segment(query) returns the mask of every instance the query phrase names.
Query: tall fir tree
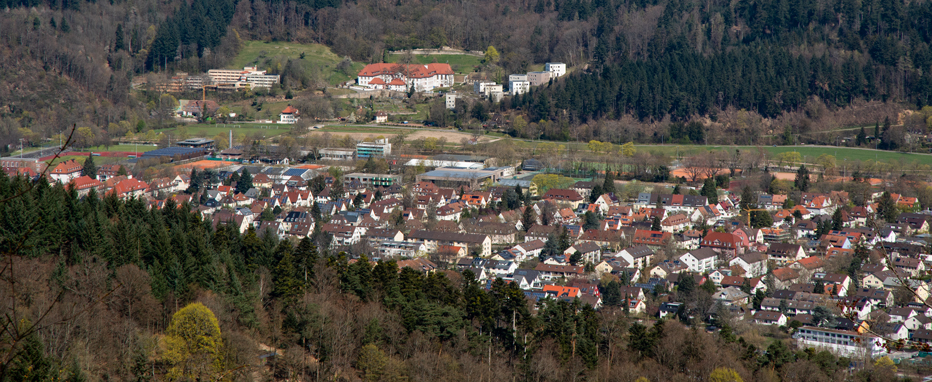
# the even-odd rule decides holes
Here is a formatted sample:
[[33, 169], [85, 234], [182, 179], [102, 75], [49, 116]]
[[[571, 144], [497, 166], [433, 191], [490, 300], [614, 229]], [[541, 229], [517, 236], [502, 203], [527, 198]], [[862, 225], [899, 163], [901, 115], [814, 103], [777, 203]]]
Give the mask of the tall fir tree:
[[97, 167], [94, 161], [94, 154], [88, 156], [83, 165], [82, 170], [82, 174], [89, 177], [93, 179], [97, 179]]

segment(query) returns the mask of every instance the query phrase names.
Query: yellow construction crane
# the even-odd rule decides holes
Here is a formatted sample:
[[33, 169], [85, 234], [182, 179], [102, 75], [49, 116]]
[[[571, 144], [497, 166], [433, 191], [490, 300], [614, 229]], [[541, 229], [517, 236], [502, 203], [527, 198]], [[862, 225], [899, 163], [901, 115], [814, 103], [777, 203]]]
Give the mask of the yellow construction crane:
[[768, 211], [765, 209], [760, 209], [758, 208], [754, 209], [746, 208], [742, 210], [742, 212], [746, 213], [747, 219], [747, 226], [749, 229], [752, 228], [750, 221], [751, 219], [751, 212], [754, 211]]
[[215, 90], [217, 90], [217, 85], [202, 85], [202, 103], [206, 101], [206, 90], [207, 88], [211, 88]]

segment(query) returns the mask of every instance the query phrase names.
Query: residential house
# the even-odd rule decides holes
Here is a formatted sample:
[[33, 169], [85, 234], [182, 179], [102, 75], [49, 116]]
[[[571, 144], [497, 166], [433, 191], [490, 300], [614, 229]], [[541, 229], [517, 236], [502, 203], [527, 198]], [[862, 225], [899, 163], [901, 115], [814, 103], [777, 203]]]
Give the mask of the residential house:
[[670, 232], [636, 229], [632, 239], [632, 244], [637, 245], [652, 246], [650, 247], [658, 248], [667, 245], [672, 239], [672, 235]]
[[542, 199], [552, 201], [561, 204], [566, 204], [575, 210], [578, 206], [578, 205], [584, 201], [581, 195], [579, 195], [576, 191], [568, 189], [550, 189], [543, 195]]
[[783, 313], [770, 311], [761, 310], [754, 313], [753, 319], [757, 324], [766, 325], [773, 325], [782, 326], [786, 325], [787, 321], [787, 317]]
[[644, 268], [651, 264], [655, 252], [649, 247], [645, 245], [638, 245], [640, 246], [629, 247], [622, 250], [615, 254], [615, 256], [624, 260], [633, 267], [640, 269]]
[[448, 245], [468, 247], [470, 252], [482, 257], [489, 257], [491, 254], [491, 240], [488, 235], [446, 232], [423, 230], [413, 230], [409, 234], [406, 240], [410, 242], [415, 241], [424, 241], [429, 251], [436, 251], [439, 245]]
[[771, 260], [781, 266], [797, 261], [801, 260], [807, 257], [805, 252], [801, 245], [782, 243], [772, 243], [768, 249], [767, 254]]
[[679, 259], [682, 263], [686, 264], [690, 271], [697, 273], [704, 273], [713, 271], [715, 268], [718, 255], [712, 248], [706, 247], [688, 252], [679, 257]]
[[883, 339], [875, 335], [863, 334], [853, 331], [840, 330], [808, 326], [804, 326], [794, 331], [793, 338], [803, 347], [812, 347], [818, 350], [827, 350], [835, 355], [854, 358], [863, 356], [878, 357], [886, 353]]
[[760, 277], [767, 273], [769, 257], [765, 254], [760, 252], [749, 252], [733, 259], [729, 262], [729, 266], [734, 267], [740, 267], [744, 272], [745, 277]]
[[590, 241], [586, 241], [577, 243], [571, 246], [564, 251], [564, 254], [570, 256], [578, 252], [581, 256], [581, 262], [583, 263], [598, 264], [601, 260], [601, 247], [598, 245]]
[[791, 268], [783, 267], [785, 268], [778, 268], [773, 270], [772, 274], [774, 286], [778, 289], [782, 289], [796, 283], [799, 277], [799, 273], [795, 270]]
[[576, 277], [581, 277], [585, 274], [583, 266], [559, 265], [540, 263], [535, 268], [536, 271], [540, 272], [542, 279], [547, 280], [559, 279], [561, 278], [568, 279]]
[[662, 232], [678, 232], [684, 230], [690, 222], [686, 215], [681, 213], [677, 213], [669, 216], [661, 222]]
[[730, 260], [744, 253], [744, 244], [742, 238], [738, 234], [721, 232], [709, 231], [700, 243], [700, 248], [709, 248], [723, 255], [724, 259], [730, 262]]

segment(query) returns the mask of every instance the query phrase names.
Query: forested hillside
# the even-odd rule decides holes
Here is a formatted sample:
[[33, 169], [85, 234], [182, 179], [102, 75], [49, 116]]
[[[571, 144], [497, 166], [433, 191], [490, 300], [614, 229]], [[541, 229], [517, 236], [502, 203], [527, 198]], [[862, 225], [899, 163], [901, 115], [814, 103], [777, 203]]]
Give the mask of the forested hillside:
[[[435, 381], [439, 380], [606, 381], [736, 381], [719, 377], [737, 376], [746, 381], [839, 381], [848, 377], [864, 381], [894, 381], [894, 369], [881, 363], [865, 365], [849, 376], [850, 360], [815, 351], [792, 352], [783, 341], [765, 339], [747, 326], [733, 326], [726, 311], [718, 312], [718, 333], [706, 333], [700, 320], [685, 316], [648, 327], [629, 319], [616, 280], [601, 285], [605, 307], [597, 312], [584, 303], [547, 300], [533, 307], [515, 283], [493, 282], [488, 286], [476, 282], [470, 271], [425, 273], [388, 262], [347, 261], [346, 254], [321, 251], [329, 239], [318, 233], [298, 241], [278, 240], [275, 235], [248, 231], [243, 235], [227, 224], [213, 225], [169, 200], [162, 209], [147, 210], [142, 200], [99, 199], [94, 193], [79, 199], [75, 191], [40, 180], [33, 189], [23, 178], [11, 179], [0, 173], [0, 276], [0, 328], [0, 381], [293, 380]], [[702, 304], [712, 303], [705, 288], [678, 288], [677, 297]], [[202, 333], [194, 345], [183, 346], [186, 333]], [[202, 332], [195, 331], [191, 320], [210, 325]]]
[[[482, 2], [339, 0], [276, 1], [110, 2], [5, 0], [2, 18], [4, 85], [8, 90], [0, 94], [3, 144], [15, 142], [21, 137], [34, 141], [51, 136], [72, 123], [94, 126], [98, 133], [114, 136], [109, 124], [125, 120], [134, 127], [151, 116], [144, 106], [158, 96], [132, 97], [129, 91], [130, 78], [148, 73], [198, 72], [228, 64], [243, 40], [274, 40], [323, 43], [336, 53], [363, 62], [381, 62], [389, 50], [451, 46], [478, 51], [494, 45], [501, 54], [495, 65], [496, 76], [524, 72], [546, 61], [563, 61], [577, 69], [566, 78], [505, 103], [532, 121], [551, 121], [567, 126], [626, 118], [642, 123], [710, 117], [712, 121], [730, 110], [744, 109], [764, 118], [778, 118], [780, 125], [808, 128], [799, 118], [779, 119], [795, 112], [811, 120], [814, 107], [834, 110], [867, 101], [898, 102], [916, 109], [932, 102], [931, 3], [886, 0], [732, 1], [657, 0], [653, 1], [557, 0]], [[552, 139], [573, 139], [565, 127], [543, 135]]]

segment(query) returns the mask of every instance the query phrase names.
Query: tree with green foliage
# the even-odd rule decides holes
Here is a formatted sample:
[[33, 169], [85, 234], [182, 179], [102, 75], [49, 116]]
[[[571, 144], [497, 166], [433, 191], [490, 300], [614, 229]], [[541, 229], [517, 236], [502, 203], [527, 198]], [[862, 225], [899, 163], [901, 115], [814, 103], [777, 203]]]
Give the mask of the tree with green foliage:
[[97, 167], [94, 161], [94, 155], [91, 153], [83, 163], [82, 174], [89, 177], [93, 179], [97, 179]]
[[708, 382], [744, 382], [740, 376], [735, 370], [730, 368], [720, 367], [713, 370], [709, 377]]
[[659, 217], [655, 215], [652, 219], [651, 230], [655, 231], [659, 231], [662, 229], [661, 225], [661, 221]]
[[877, 212], [877, 216], [889, 223], [893, 223], [897, 220], [899, 213], [895, 201], [893, 201], [892, 196], [887, 190], [881, 196], [878, 202]]
[[193, 303], [186, 306], [174, 314], [170, 322], [163, 341], [165, 350], [163, 358], [171, 366], [167, 375], [170, 380], [214, 380], [224, 368], [223, 349], [223, 342], [218, 321], [213, 312], [201, 303]]
[[248, 169], [244, 169], [242, 173], [236, 183], [236, 193], [245, 194], [249, 189], [253, 188], [253, 178], [249, 172]]
[[615, 178], [614, 174], [610, 169], [606, 169], [606, 174], [601, 190], [602, 193], [616, 193], [615, 186]]
[[798, 169], [796, 175], [794, 184], [797, 189], [803, 192], [808, 192], [810, 185], [810, 172], [803, 163]]
[[707, 197], [708, 204], [714, 204], [718, 203], [718, 193], [715, 180], [712, 178], [706, 178], [700, 191], [700, 195]]
[[600, 223], [598, 217], [594, 213], [590, 211], [586, 211], [583, 217], [583, 223], [582, 227], [584, 230], [599, 229]]
[[523, 229], [526, 231], [534, 224], [536, 223], [536, 214], [532, 206], [525, 206], [524, 210], [522, 214], [522, 221], [521, 219]]

